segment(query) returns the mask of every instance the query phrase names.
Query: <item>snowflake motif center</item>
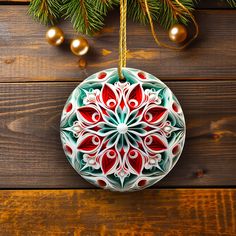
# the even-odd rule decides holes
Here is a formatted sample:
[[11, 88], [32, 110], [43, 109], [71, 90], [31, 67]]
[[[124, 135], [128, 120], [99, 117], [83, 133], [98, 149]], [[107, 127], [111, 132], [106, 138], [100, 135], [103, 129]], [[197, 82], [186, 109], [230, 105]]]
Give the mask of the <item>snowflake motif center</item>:
[[118, 123], [117, 129], [118, 133], [123, 134], [127, 133], [128, 129], [128, 126], [124, 123], [120, 123], [119, 125]]

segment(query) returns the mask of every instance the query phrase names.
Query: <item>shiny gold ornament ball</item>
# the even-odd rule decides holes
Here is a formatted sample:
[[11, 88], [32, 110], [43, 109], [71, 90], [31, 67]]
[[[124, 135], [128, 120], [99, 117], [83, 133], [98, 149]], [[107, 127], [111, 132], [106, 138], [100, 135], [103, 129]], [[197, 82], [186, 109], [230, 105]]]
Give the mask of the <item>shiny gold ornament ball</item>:
[[72, 53], [78, 56], [82, 56], [86, 54], [88, 52], [89, 48], [89, 44], [87, 40], [83, 37], [78, 37], [74, 39], [73, 39], [70, 45], [70, 50], [71, 48]]
[[51, 29], [50, 27], [46, 33], [46, 39], [48, 43], [54, 46], [58, 46], [62, 44], [64, 41], [64, 34], [62, 30], [60, 28], [56, 27], [51, 27]]
[[176, 24], [172, 26], [169, 31], [169, 39], [174, 42], [177, 43], [181, 43], [185, 41], [187, 37], [187, 34], [188, 36], [187, 30], [185, 26], [181, 24]]

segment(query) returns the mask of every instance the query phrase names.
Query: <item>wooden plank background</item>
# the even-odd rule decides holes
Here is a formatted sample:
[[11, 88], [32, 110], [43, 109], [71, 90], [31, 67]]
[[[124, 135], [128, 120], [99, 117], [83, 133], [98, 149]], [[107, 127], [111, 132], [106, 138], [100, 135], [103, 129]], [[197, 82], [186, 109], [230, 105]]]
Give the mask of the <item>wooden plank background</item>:
[[[66, 99], [78, 82], [83, 80], [86, 76], [102, 69], [117, 66], [118, 50], [118, 15], [112, 18], [102, 33], [91, 39], [92, 49], [87, 58], [88, 62], [88, 67], [82, 71], [78, 66], [78, 59], [71, 54], [66, 45], [62, 48], [50, 47], [44, 40], [45, 27], [35, 23], [26, 13], [28, 6], [4, 5], [0, 7], [0, 52], [0, 81], [2, 85], [0, 89], [1, 115], [0, 170], [0, 188], [56, 188], [89, 188], [93, 187], [79, 177], [67, 162], [61, 148], [58, 130], [61, 111]], [[235, 53], [236, 29], [232, 22], [236, 20], [235, 10], [199, 10], [197, 16], [201, 31], [199, 38], [191, 47], [181, 52], [177, 52], [166, 49], [159, 49], [154, 42], [148, 28], [129, 22], [128, 27], [128, 35], [129, 53], [128, 66], [149, 71], [168, 83], [183, 105], [187, 121], [187, 140], [186, 147], [180, 161], [175, 168], [158, 186], [168, 187], [185, 186], [231, 186], [235, 185], [236, 158], [234, 158], [236, 129], [235, 122], [236, 118], [235, 85], [236, 66]], [[74, 36], [70, 25], [67, 21], [62, 26], [66, 33], [68, 40]], [[160, 35], [164, 38], [166, 33], [162, 31]]]
[[213, 236], [220, 235], [224, 236], [235, 235], [236, 223], [235, 225], [236, 209], [235, 199], [236, 197], [236, 191], [231, 189], [227, 190], [211, 189], [213, 190], [193, 190], [180, 189], [176, 190], [147, 190], [136, 193], [118, 193], [96, 190], [59, 190], [5, 191], [0, 196], [0, 209], [3, 213], [0, 219], [0, 225], [2, 222], [1, 235], [58, 235], [107, 236], [113, 235], [124, 236], [153, 236], [160, 235], [169, 236], [184, 235], [193, 236], [204, 235]]
[[[113, 193], [101, 190], [95, 190], [76, 173], [67, 161], [61, 148], [58, 130], [61, 110], [68, 96], [75, 86], [89, 75], [100, 70], [117, 66], [118, 50], [118, 10], [108, 16], [104, 30], [92, 38], [88, 38], [92, 48], [87, 56], [88, 66], [84, 69], [79, 68], [78, 59], [69, 52], [68, 45], [71, 39], [76, 36], [69, 22], [64, 22], [60, 24], [66, 35], [66, 44], [60, 48], [55, 48], [48, 45], [43, 37], [47, 28], [34, 22], [27, 14], [28, 0], [0, 1], [0, 175], [0, 228], [0, 235], [89, 235], [145, 236], [164, 235], [200, 235], [236, 235], [236, 174], [236, 160], [235, 156], [236, 138], [236, 18], [236, 11], [231, 9], [223, 1], [207, 0], [201, 1], [195, 14], [200, 27], [200, 37], [186, 50], [179, 52], [158, 48], [155, 44], [148, 28], [128, 21], [128, 66], [141, 69], [154, 74], [166, 83], [178, 97], [184, 109], [187, 123], [187, 139], [185, 148], [180, 160], [168, 176], [151, 189], [136, 193]], [[168, 35], [157, 26], [157, 30], [162, 40], [166, 41]]]
[[[58, 48], [53, 47], [48, 45], [45, 40], [45, 27], [36, 23], [26, 14], [28, 6], [4, 5], [0, 7], [0, 33], [1, 37], [0, 48], [0, 82], [57, 81], [82, 81], [86, 76], [106, 68], [116, 67], [118, 62], [118, 30], [119, 26], [118, 22], [119, 18], [116, 11], [108, 17], [107, 24], [102, 33], [93, 38], [89, 39], [92, 48], [88, 56], [88, 66], [85, 70], [81, 70], [78, 66], [78, 60], [68, 49], [68, 45]], [[200, 27], [200, 35], [197, 41], [192, 44], [188, 49], [178, 52], [157, 47], [148, 28], [129, 21], [128, 26], [128, 67], [139, 68], [154, 74], [163, 80], [203, 80], [207, 79], [216, 80], [234, 79], [236, 72], [236, 62], [235, 57], [236, 49], [235, 45], [236, 37], [236, 28], [233, 23], [236, 21], [236, 15], [234, 10], [198, 10], [197, 17]], [[61, 26], [65, 32], [67, 39], [67, 43], [76, 35], [73, 31], [70, 23], [63, 22]], [[160, 29], [160, 35], [162, 40], [167, 39], [167, 33]]]
[[[0, 166], [0, 186], [4, 188], [55, 188], [89, 188], [94, 187], [80, 178], [67, 161], [61, 147], [59, 133], [59, 126], [60, 114], [66, 99], [77, 83], [71, 82], [44, 82], [42, 83], [3, 83], [0, 88], [1, 120], [0, 127], [2, 131], [0, 135], [1, 139], [0, 147], [1, 151]], [[179, 98], [185, 112], [187, 127], [187, 140], [184, 152], [177, 165], [167, 177], [160, 182], [158, 186], [168, 187], [185, 186], [231, 186], [236, 184], [236, 164], [235, 151], [236, 141], [235, 137], [236, 107], [236, 80], [222, 81], [167, 81], [170, 87]], [[218, 91], [218, 99], [216, 103], [216, 91]], [[203, 172], [199, 177], [199, 172]]]

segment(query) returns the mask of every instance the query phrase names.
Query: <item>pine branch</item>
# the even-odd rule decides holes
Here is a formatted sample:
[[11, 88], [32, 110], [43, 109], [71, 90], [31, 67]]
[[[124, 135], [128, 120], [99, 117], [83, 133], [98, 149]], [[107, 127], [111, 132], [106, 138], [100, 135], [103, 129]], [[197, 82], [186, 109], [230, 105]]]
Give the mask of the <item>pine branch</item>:
[[228, 4], [233, 8], [236, 8], [236, 0], [227, 0]]
[[[157, 21], [161, 24], [163, 28], [168, 29], [174, 24], [176, 23], [180, 23], [187, 24], [189, 20], [189, 14], [183, 9], [178, 4], [175, 0], [148, 0], [148, 4], [151, 15], [153, 21]], [[144, 24], [148, 23], [148, 19], [144, 0], [130, 0], [128, 3], [128, 16], [132, 18], [134, 21], [143, 23]], [[181, 0], [181, 2], [189, 11], [193, 11], [194, 9], [194, 4], [196, 0]]]
[[54, 24], [54, 22], [60, 18], [60, 16], [61, 0], [31, 0], [29, 7], [28, 13], [35, 19], [41, 23], [46, 25], [47, 24]]
[[[145, 1], [143, 0], [129, 0], [128, 3], [127, 11], [128, 17], [132, 18], [135, 22], [140, 22], [143, 24], [144, 24], [148, 23], [148, 19], [147, 12], [145, 6]], [[149, 8], [149, 9], [151, 16], [154, 21], [157, 20], [158, 16], [159, 8], [157, 1], [158, 0], [149, 0], [147, 1]]]
[[97, 11], [105, 15], [107, 14], [109, 10], [113, 9], [113, 6], [118, 4], [119, 2], [119, 0], [94, 0], [93, 3], [94, 1], [94, 5]]
[[110, 0], [66, 0], [61, 10], [65, 12], [64, 16], [66, 17], [64, 18], [70, 18], [74, 28], [77, 32], [80, 32], [89, 35], [91, 35], [102, 28], [104, 24], [104, 17], [106, 14], [108, 10], [112, 5], [112, 1]]
[[[159, 8], [160, 9], [158, 18], [158, 22], [161, 24], [163, 28], [168, 29], [174, 24], [179, 23], [187, 24], [189, 20], [189, 14], [174, 0], [158, 0]], [[183, 0], [179, 1], [190, 11], [193, 11], [194, 9], [194, 1], [192, 0]]]
[[[90, 35], [99, 30], [104, 26], [104, 18], [107, 14], [114, 6], [119, 4], [121, 0], [31, 0], [30, 6], [28, 12], [31, 15], [40, 22], [44, 24], [53, 23], [60, 18], [62, 13], [65, 18], [70, 18], [74, 28], [78, 32]], [[151, 16], [153, 20], [159, 22], [165, 29], [169, 29], [173, 24], [178, 23], [187, 24], [190, 19], [189, 14], [179, 6], [176, 0], [147, 0]], [[127, 13], [133, 20], [144, 24], [148, 23], [147, 11], [145, 5], [145, 0], [128, 0], [128, 6]], [[178, 0], [190, 11], [194, 11], [195, 3], [199, 0]], [[228, 2], [230, 6], [236, 8], [236, 0], [221, 0]]]

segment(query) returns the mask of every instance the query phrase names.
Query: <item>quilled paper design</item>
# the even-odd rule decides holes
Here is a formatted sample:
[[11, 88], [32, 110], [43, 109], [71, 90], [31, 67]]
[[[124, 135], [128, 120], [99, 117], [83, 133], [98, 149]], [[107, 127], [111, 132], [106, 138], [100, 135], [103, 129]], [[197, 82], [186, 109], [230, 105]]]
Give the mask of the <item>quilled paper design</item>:
[[127, 82], [119, 82], [117, 69], [109, 69], [95, 74], [89, 77], [74, 90], [67, 101], [62, 113], [61, 122], [61, 137], [63, 148], [67, 158], [76, 171], [84, 178], [95, 185], [108, 189], [118, 191], [133, 191], [145, 188], [154, 184], [164, 177], [172, 168], [177, 161], [183, 149], [185, 138], [185, 122], [183, 113], [180, 104], [169, 88], [162, 82], [150, 74], [136, 69], [123, 68], [123, 74]]

